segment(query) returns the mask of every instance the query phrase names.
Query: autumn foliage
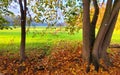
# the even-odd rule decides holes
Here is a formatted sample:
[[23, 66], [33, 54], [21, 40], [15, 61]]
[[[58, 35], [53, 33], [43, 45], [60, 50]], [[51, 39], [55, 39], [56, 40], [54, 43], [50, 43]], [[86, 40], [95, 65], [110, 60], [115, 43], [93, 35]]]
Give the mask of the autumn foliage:
[[[96, 27], [98, 29], [99, 28], [103, 18], [105, 10], [105, 5], [99, 6], [99, 9], [100, 7], [99, 12], [98, 19]], [[120, 22], [120, 13], [119, 13], [116, 24], [115, 29], [115, 30], [119, 30], [120, 28], [119, 24], [120, 24], [119, 20]], [[91, 8], [90, 11], [90, 13], [91, 17], [90, 15], [91, 21], [95, 10], [93, 9], [95, 8]]]
[[[20, 62], [19, 59], [19, 54], [15, 54], [7, 52], [0, 52], [0, 73], [7, 75], [120, 75], [120, 50], [110, 49], [109, 51], [109, 55], [111, 59], [111, 60], [114, 64], [114, 67], [110, 67], [106, 69], [104, 69], [101, 67], [97, 73], [95, 70], [93, 65], [89, 66], [91, 67], [91, 69], [89, 73], [86, 73], [86, 64], [83, 60], [81, 56], [81, 51], [82, 47], [80, 42], [77, 43], [73, 45], [73, 42], [68, 42], [62, 41], [50, 48], [51, 49], [51, 53], [48, 55], [47, 56], [44, 52], [44, 50], [35, 50], [27, 52], [27, 56], [28, 56], [25, 62]], [[102, 62], [101, 60], [101, 66], [102, 64], [103, 66]]]

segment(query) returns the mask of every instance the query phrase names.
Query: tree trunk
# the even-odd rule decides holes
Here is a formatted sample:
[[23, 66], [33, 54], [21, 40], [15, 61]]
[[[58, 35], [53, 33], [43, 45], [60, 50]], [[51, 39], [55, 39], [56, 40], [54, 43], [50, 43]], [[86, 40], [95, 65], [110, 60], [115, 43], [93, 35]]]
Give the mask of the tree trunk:
[[83, 0], [83, 46], [82, 55], [84, 59], [88, 62], [89, 62], [90, 54], [90, 12], [89, 14], [90, 10], [90, 0]]
[[87, 56], [86, 57], [88, 63], [87, 72], [89, 72], [90, 68], [89, 66], [92, 62], [95, 67], [95, 70], [98, 71], [99, 69], [99, 60], [100, 58], [104, 59], [104, 61], [107, 66], [112, 64], [110, 63], [109, 58], [109, 56], [108, 58], [107, 53], [106, 51], [109, 46], [112, 35], [115, 25], [118, 15], [120, 7], [120, 0], [115, 0], [113, 4], [113, 1], [112, 0], [108, 0], [107, 3], [106, 8], [102, 22], [98, 33], [96, 39], [95, 36], [95, 27], [97, 20], [99, 12], [99, 9], [97, 5], [97, 1], [95, 0], [93, 0], [94, 8], [95, 6], [95, 11], [91, 24], [90, 23], [89, 12], [90, 4], [89, 2], [91, 1], [87, 0], [83, 0], [83, 56]]
[[120, 5], [120, 1], [115, 0], [117, 1], [114, 2], [113, 9], [112, 10], [110, 19], [108, 23], [109, 27], [106, 33], [106, 35], [104, 39], [104, 43], [102, 44], [102, 48], [100, 52], [101, 57], [104, 61], [106, 65], [107, 66], [112, 65], [109, 60], [108, 55], [107, 57], [107, 52], [106, 51], [109, 46], [112, 35], [114, 30], [117, 19], [119, 12], [120, 7], [119, 8], [117, 8], [119, 4], [119, 7]]
[[26, 36], [26, 0], [24, 0], [23, 4], [24, 2], [24, 6], [23, 8], [22, 0], [19, 0], [20, 9], [21, 15], [21, 39], [20, 52], [20, 60], [23, 61], [25, 60], [25, 50]]
[[93, 57], [93, 65], [95, 66], [95, 70], [97, 70], [98, 72], [99, 66], [99, 52], [101, 49], [101, 45], [102, 45], [104, 41], [103, 41], [105, 34], [105, 33], [107, 26], [106, 27], [110, 14], [111, 8], [107, 8], [110, 7], [111, 7], [112, 0], [108, 0], [106, 9], [103, 19], [100, 29], [97, 35], [96, 39], [94, 43], [92, 55]]
[[93, 0], [93, 3], [95, 11], [91, 22], [90, 25], [90, 53], [89, 64], [86, 70], [88, 73], [90, 70], [90, 65], [93, 61], [94, 58], [92, 58], [92, 51], [95, 39], [95, 30], [98, 17], [99, 13], [99, 8], [96, 0]]
[[[103, 19], [100, 30], [99, 29], [98, 35], [95, 42], [93, 49], [93, 53], [91, 54], [93, 54], [93, 58], [97, 58], [94, 60], [93, 61], [94, 66], [95, 64], [99, 64], [99, 59], [102, 58], [103, 58], [106, 65], [111, 65], [109, 58], [107, 55], [107, 51], [106, 51], [110, 43], [110, 38], [111, 40], [112, 34], [114, 29], [118, 14], [119, 10], [118, 5], [120, 1], [118, 1], [116, 0], [114, 4], [114, 6], [112, 6], [112, 0], [108, 0], [106, 9], [105, 14], [103, 18]], [[95, 66], [96, 70], [98, 70], [97, 67], [98, 66]]]

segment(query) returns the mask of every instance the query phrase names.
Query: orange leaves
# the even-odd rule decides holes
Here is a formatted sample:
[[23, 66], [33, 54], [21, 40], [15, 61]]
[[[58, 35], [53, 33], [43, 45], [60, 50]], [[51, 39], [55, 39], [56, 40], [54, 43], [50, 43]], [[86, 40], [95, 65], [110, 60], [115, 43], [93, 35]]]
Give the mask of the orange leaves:
[[[104, 71], [103, 67], [102, 69], [101, 67], [97, 73], [95, 70], [93, 65], [90, 65], [90, 72], [88, 73], [86, 73], [86, 64], [81, 57], [81, 46], [77, 45], [76, 47], [71, 45], [72, 44], [68, 43], [65, 45], [69, 47], [67, 47], [61, 47], [54, 46], [57, 48], [52, 48], [54, 51], [50, 55], [46, 56], [44, 55], [43, 57], [43, 52], [39, 51], [33, 51], [28, 53], [28, 57], [25, 62], [20, 63], [18, 54], [14, 55], [13, 54], [13, 58], [10, 58], [10, 54], [9, 56], [0, 56], [0, 73], [7, 75], [120, 75], [120, 58], [119, 53], [120, 55], [120, 50], [116, 51], [112, 50], [111, 52], [113, 52], [110, 56], [112, 60], [115, 67], [110, 67], [109, 66], [108, 71]], [[102, 66], [104, 62], [103, 63], [101, 59], [101, 61]], [[42, 54], [42, 58], [41, 56]], [[63, 43], [62, 44], [63, 46]]]

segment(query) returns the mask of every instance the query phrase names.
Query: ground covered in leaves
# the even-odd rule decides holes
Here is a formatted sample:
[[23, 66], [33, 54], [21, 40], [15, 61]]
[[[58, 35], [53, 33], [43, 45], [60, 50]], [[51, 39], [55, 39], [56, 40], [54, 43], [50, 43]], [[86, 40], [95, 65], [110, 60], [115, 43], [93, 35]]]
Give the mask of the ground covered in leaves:
[[31, 51], [27, 53], [27, 58], [25, 62], [20, 63], [19, 58], [19, 54], [15, 54], [9, 53], [9, 52], [3, 55], [3, 53], [0, 53], [0, 75], [4, 74], [5, 75], [120, 75], [120, 51], [118, 48], [117, 50], [111, 49], [109, 55], [112, 61], [115, 66], [116, 67], [112, 67], [108, 68], [108, 71], [104, 71], [101, 67], [98, 72], [94, 71], [94, 66], [91, 65], [91, 69], [89, 73], [86, 73], [86, 64], [81, 57], [81, 49], [82, 49], [80, 45], [77, 45], [76, 47], [70, 44], [66, 43], [66, 44], [70, 46], [63, 46], [59, 47], [60, 44], [63, 44], [61, 43], [59, 43], [59, 44], [54, 47], [50, 55], [46, 55], [42, 50], [37, 52], [35, 51]]

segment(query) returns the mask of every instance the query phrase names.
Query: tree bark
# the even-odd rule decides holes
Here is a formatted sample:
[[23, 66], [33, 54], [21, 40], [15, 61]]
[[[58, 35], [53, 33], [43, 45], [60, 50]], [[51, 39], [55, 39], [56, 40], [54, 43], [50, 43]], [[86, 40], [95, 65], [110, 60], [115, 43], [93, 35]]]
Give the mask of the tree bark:
[[95, 70], [98, 71], [99, 69], [100, 63], [99, 65], [99, 60], [100, 58], [104, 59], [104, 61], [107, 66], [111, 65], [110, 60], [109, 62], [109, 57], [107, 55], [107, 49], [109, 46], [113, 31], [115, 27], [115, 25], [118, 15], [120, 7], [120, 0], [115, 0], [113, 4], [113, 0], [108, 0], [107, 3], [105, 12], [103, 18], [99, 31], [96, 38], [95, 37], [95, 29], [96, 23], [98, 18], [99, 10], [97, 3], [97, 1], [95, 0], [93, 0], [93, 4], [94, 4], [95, 11], [94, 15], [92, 19], [92, 21], [90, 24], [90, 13], [89, 15], [90, 9], [89, 11], [90, 7], [90, 0], [83, 0], [83, 52], [82, 50], [83, 54], [83, 57], [85, 57], [88, 63], [87, 72], [89, 72], [90, 68], [89, 66], [92, 62], [95, 67]]
[[84, 59], [88, 62], [89, 62], [90, 54], [90, 12], [89, 14], [90, 10], [90, 0], [83, 0], [83, 46], [82, 55]]
[[86, 71], [88, 72], [90, 69], [89, 65], [91, 64], [91, 54], [90, 56], [91, 52], [90, 49], [91, 51], [91, 44], [90, 40], [91, 42], [90, 37], [91, 39], [90, 34], [91, 36], [90, 31], [90, 12], [89, 14], [90, 10], [90, 0], [83, 0], [83, 44], [82, 55], [83, 57], [88, 63]]
[[[96, 40], [93, 47], [93, 54], [92, 52], [93, 58], [95, 58], [95, 60], [93, 60], [93, 64], [95, 65], [95, 64], [99, 65], [99, 59], [102, 57], [103, 58], [106, 65], [111, 65], [111, 64], [107, 55], [107, 52], [106, 52], [108, 45], [109, 47], [111, 36], [112, 38], [112, 34], [114, 29], [118, 14], [119, 10], [118, 6], [119, 2], [118, 0], [116, 5], [115, 3], [115, 8], [113, 7], [112, 4], [112, 0], [108, 0], [106, 9], [105, 14], [103, 18], [103, 19], [100, 29], [96, 38]], [[98, 70], [98, 66], [95, 66], [95, 69]], [[112, 7], [114, 8], [112, 9], [111, 10]]]
[[[108, 0], [107, 5], [103, 19], [101, 26], [97, 35], [96, 39], [94, 43], [92, 55], [93, 61], [92, 59], [93, 63], [94, 67], [95, 65], [95, 70], [97, 70], [98, 72], [99, 66], [99, 51], [101, 50], [101, 46], [104, 41], [103, 41], [105, 34], [104, 34], [106, 30], [107, 25], [106, 27], [109, 17], [110, 17], [111, 6], [112, 4], [112, 0]], [[108, 7], [109, 7], [109, 8], [108, 9]]]
[[23, 8], [22, 0], [19, 0], [20, 9], [21, 15], [21, 38], [20, 51], [20, 60], [23, 61], [25, 60], [25, 50], [26, 36], [26, 0], [24, 0], [23, 4], [24, 2], [24, 6]]
[[104, 61], [106, 65], [107, 66], [113, 65], [110, 63], [110, 61], [107, 55], [107, 51], [106, 51], [110, 44], [111, 39], [115, 26], [119, 12], [120, 7], [117, 9], [115, 9], [119, 6], [118, 5], [120, 6], [120, 1], [115, 0], [117, 1], [114, 2], [113, 8], [111, 14], [110, 21], [108, 22], [109, 26], [108, 31], [107, 29], [106, 35], [104, 39], [104, 43], [102, 44], [102, 48], [100, 52], [101, 57]]
[[105, 38], [104, 39], [104, 43], [103, 43], [101, 51], [99, 51], [101, 56], [100, 56], [104, 61], [105, 64], [108, 68], [108, 66], [112, 66], [114, 64], [111, 63], [109, 58], [107, 54], [107, 51], [106, 51], [110, 44], [111, 39], [115, 26], [116, 20], [117, 22], [118, 13], [117, 13], [111, 24], [111, 26], [107, 32]]
[[86, 70], [88, 73], [90, 70], [90, 65], [92, 62], [94, 58], [92, 58], [92, 51], [95, 39], [95, 30], [98, 17], [99, 13], [99, 8], [96, 0], [93, 0], [94, 10], [95, 8], [94, 14], [92, 20], [90, 24], [90, 55], [89, 62], [88, 66]]

